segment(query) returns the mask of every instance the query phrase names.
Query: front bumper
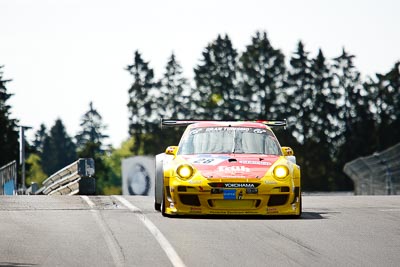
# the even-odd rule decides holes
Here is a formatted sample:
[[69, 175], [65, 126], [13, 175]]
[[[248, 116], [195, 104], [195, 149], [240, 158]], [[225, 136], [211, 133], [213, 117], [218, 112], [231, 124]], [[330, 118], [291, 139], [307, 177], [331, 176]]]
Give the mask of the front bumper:
[[299, 182], [294, 179], [289, 179], [283, 182], [273, 181], [241, 182], [233, 181], [215, 182], [199, 183], [176, 181], [165, 181], [165, 200], [165, 213], [171, 215], [210, 215], [214, 214], [218, 215], [300, 215], [301, 211], [301, 192]]

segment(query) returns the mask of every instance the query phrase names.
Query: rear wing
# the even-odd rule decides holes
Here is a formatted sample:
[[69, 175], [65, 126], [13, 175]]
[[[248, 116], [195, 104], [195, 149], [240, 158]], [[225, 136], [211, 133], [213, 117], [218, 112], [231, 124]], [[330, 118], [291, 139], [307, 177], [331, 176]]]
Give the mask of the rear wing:
[[168, 120], [161, 119], [161, 127], [166, 126], [166, 127], [183, 126], [188, 126], [188, 125], [200, 122], [254, 122], [261, 123], [270, 127], [286, 127], [287, 123], [286, 119], [282, 120], [251, 120], [247, 121], [239, 120], [232, 121], [218, 120], [182, 120], [166, 119]]

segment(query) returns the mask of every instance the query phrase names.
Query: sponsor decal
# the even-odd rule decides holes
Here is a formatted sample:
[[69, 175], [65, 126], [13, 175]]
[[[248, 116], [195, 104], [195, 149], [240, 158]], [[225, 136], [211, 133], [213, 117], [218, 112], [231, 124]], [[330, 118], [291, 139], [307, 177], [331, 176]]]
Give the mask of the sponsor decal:
[[224, 199], [229, 200], [235, 200], [236, 198], [236, 190], [234, 189], [225, 189], [223, 193]]
[[190, 209], [190, 213], [201, 213], [202, 212], [202, 208], [200, 207], [191, 207]]
[[267, 166], [271, 166], [272, 164], [271, 162], [265, 161], [252, 161], [248, 160], [250, 161], [239, 161], [239, 163], [243, 164], [256, 165]]
[[225, 173], [233, 174], [238, 173], [248, 173], [250, 172], [250, 168], [243, 166], [218, 166], [218, 171]]
[[210, 127], [205, 129], [205, 132], [214, 132], [219, 131], [217, 132], [228, 131], [239, 131], [250, 132], [250, 128], [240, 127]]
[[226, 183], [225, 182], [224, 187], [229, 188], [255, 188], [255, 185], [252, 183]]
[[202, 154], [200, 155], [185, 155], [181, 157], [184, 159], [195, 167], [199, 174], [208, 179], [215, 178], [260, 178], [264, 177], [267, 171], [280, 156], [265, 156], [261, 157], [254, 155], [248, 155], [238, 154], [234, 156], [230, 156], [226, 154], [217, 155], [207, 154]]
[[223, 193], [223, 189], [221, 188], [212, 188], [211, 190], [211, 194], [222, 194]]
[[266, 130], [262, 129], [254, 129], [254, 131], [252, 132], [260, 134], [268, 132]]
[[259, 183], [251, 183], [243, 182], [229, 183], [217, 182], [213, 182], [215, 183], [210, 183], [208, 184], [212, 187], [221, 188], [255, 188], [259, 186], [261, 184]]
[[226, 156], [222, 156], [222, 155], [215, 156], [209, 155], [211, 156], [204, 156], [204, 155], [200, 157], [199, 156], [191, 157], [183, 157], [189, 162], [195, 165], [204, 165], [215, 166], [223, 162], [230, 157]]
[[246, 188], [246, 193], [249, 194], [257, 194], [258, 193], [258, 189], [256, 188]]
[[264, 183], [268, 185], [273, 185], [277, 184], [277, 181], [267, 180], [266, 179]]
[[279, 212], [277, 208], [276, 208], [267, 208], [267, 213], [274, 214], [280, 213]]

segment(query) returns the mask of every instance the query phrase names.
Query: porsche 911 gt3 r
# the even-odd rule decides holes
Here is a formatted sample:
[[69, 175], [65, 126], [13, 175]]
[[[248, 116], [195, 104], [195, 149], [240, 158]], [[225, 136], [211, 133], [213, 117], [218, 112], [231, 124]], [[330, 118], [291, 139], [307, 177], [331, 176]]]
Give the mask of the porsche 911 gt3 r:
[[161, 211], [164, 216], [179, 215], [208, 215], [212, 214], [227, 215], [289, 215], [293, 217], [299, 217], [302, 211], [301, 196], [300, 167], [296, 164], [292, 149], [288, 147], [281, 147], [270, 126], [286, 126], [286, 121], [239, 122], [233, 121], [164, 121], [162, 125], [187, 126], [178, 146], [169, 146], [164, 153], [156, 156], [155, 209]]

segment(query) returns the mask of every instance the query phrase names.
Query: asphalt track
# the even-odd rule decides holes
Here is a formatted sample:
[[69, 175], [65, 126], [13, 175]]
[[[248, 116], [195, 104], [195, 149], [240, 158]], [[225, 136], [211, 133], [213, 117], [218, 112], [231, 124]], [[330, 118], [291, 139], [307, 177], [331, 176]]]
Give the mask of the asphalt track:
[[60, 196], [56, 197], [44, 196], [0, 196], [0, 266], [212, 266], [400, 266], [400, 196], [303, 196], [303, 215], [301, 219], [238, 217], [182, 218], [165, 218], [153, 210], [153, 198], [136, 196]]

